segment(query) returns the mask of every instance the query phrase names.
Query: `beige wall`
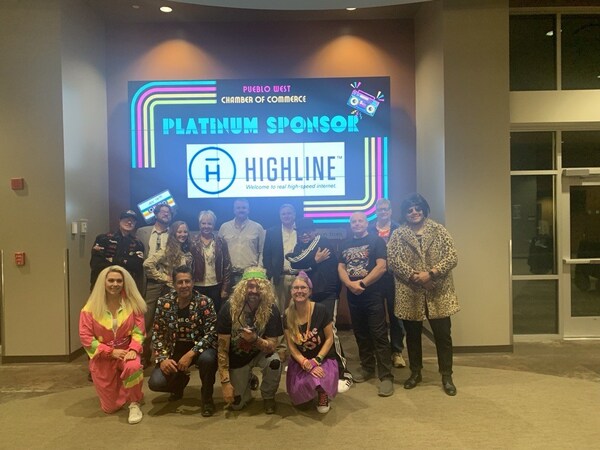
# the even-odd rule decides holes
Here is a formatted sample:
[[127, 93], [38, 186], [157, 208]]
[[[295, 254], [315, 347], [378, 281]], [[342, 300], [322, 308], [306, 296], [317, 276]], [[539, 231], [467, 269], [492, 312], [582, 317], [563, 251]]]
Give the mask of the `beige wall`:
[[427, 198], [431, 208], [431, 218], [443, 223], [445, 215], [445, 151], [444, 82], [443, 11], [441, 2], [430, 2], [421, 7], [416, 17], [415, 36], [416, 70], [416, 96], [418, 100], [416, 109], [417, 125], [417, 149], [416, 156], [418, 176], [416, 182], [416, 190]]
[[[4, 181], [0, 196], [5, 213], [12, 212], [0, 226], [0, 247], [4, 252], [3, 355], [56, 355], [66, 353], [63, 262], [64, 250], [64, 213], [65, 197], [64, 188], [60, 46], [60, 11], [55, 1], [43, 2], [0, 2], [0, 53], [2, 57], [0, 68], [0, 107], [1, 115], [0, 126], [2, 162], [0, 166], [0, 178]], [[25, 177], [26, 186], [24, 191], [15, 192], [8, 189], [10, 177]], [[23, 267], [16, 267], [11, 254], [16, 251], [26, 251], [28, 263]]]
[[565, 91], [544, 91], [510, 92], [510, 116], [511, 122], [515, 128], [532, 124], [578, 124], [584, 127], [586, 123], [600, 123], [600, 90], [569, 90]]
[[[90, 250], [96, 235], [107, 231], [110, 227], [108, 221], [108, 185], [107, 126], [104, 26], [76, 0], [70, 0], [62, 10], [61, 46], [62, 50], [62, 78], [65, 179], [66, 212], [65, 243], [69, 253], [69, 302], [68, 306], [69, 332], [69, 352], [73, 352], [81, 347], [78, 335], [79, 312], [85, 303], [89, 290], [89, 268]], [[81, 234], [81, 219], [86, 219], [89, 228], [87, 234]], [[77, 222], [78, 234], [71, 233], [71, 222]]]
[[[103, 75], [98, 75], [90, 82], [89, 72], [79, 70], [86, 64], [84, 56], [92, 51], [91, 59], [104, 59], [95, 42], [102, 41], [102, 35], [93, 31], [85, 15], [72, 10], [67, 15], [62, 15], [62, 2], [33, 0], [15, 1], [0, 1], [0, 53], [2, 57], [0, 68], [0, 151], [2, 159], [0, 174], [4, 187], [0, 192], [0, 198], [7, 216], [0, 226], [0, 248], [4, 252], [3, 269], [2, 353], [6, 360], [30, 356], [54, 358], [67, 355], [78, 347], [75, 321], [88, 288], [88, 283], [79, 279], [89, 260], [89, 248], [85, 253], [79, 243], [70, 236], [71, 217], [95, 217], [106, 228], [106, 120]], [[75, 274], [70, 287], [72, 297], [79, 299], [69, 305], [66, 261], [67, 247], [70, 251], [72, 270]], [[25, 177], [26, 189], [18, 193], [7, 188], [11, 177]], [[12, 254], [16, 251], [26, 251], [28, 263], [22, 268], [14, 266]], [[97, 159], [91, 152], [83, 157], [81, 152], [92, 149], [105, 155]], [[87, 98], [88, 88], [94, 94]]]
[[[425, 6], [428, 12], [420, 16], [417, 28], [417, 61], [428, 61], [434, 73], [417, 71], [417, 127], [419, 134], [417, 141], [417, 176], [419, 188], [431, 195], [434, 208], [444, 205], [443, 213], [434, 210], [434, 217], [444, 218], [445, 225], [453, 236], [459, 253], [459, 265], [453, 273], [462, 309], [453, 320], [453, 343], [459, 347], [484, 346], [507, 346], [512, 344], [509, 256], [510, 225], [509, 128], [508, 0], [451, 0]], [[428, 86], [441, 98], [427, 102], [427, 114], [420, 112], [422, 90]], [[439, 189], [438, 180], [442, 159], [444, 189]]]

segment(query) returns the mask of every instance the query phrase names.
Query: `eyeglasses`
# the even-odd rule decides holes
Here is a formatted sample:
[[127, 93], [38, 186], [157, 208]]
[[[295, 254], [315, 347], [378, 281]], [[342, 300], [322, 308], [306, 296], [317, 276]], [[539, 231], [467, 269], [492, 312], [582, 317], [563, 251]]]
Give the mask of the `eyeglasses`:
[[421, 207], [417, 206], [415, 206], [408, 208], [407, 213], [408, 214], [410, 214], [414, 212], [421, 213], [423, 212], [423, 209]]
[[377, 212], [389, 212], [391, 208], [389, 207], [381, 207], [376, 209]]
[[307, 286], [292, 286], [292, 290], [307, 290], [310, 288]]

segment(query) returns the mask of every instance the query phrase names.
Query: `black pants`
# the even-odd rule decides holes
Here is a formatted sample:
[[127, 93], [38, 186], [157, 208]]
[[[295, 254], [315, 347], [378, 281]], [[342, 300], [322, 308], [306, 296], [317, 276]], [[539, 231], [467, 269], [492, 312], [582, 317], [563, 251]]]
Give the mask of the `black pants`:
[[332, 319], [333, 339], [333, 347], [335, 351], [336, 360], [338, 361], [339, 379], [347, 378], [351, 378], [351, 374], [347, 367], [347, 361], [343, 350], [342, 345], [337, 333], [336, 323], [337, 319], [338, 295], [337, 293], [330, 293], [315, 296], [313, 299], [316, 303], [322, 304], [327, 310], [329, 315]]
[[[201, 397], [202, 401], [209, 401], [212, 399], [217, 367], [217, 355], [215, 349], [208, 349], [195, 357], [192, 363], [198, 367], [201, 381]], [[175, 374], [165, 375], [161, 370], [158, 364], [154, 369], [149, 379], [148, 384], [150, 390], [158, 392], [182, 392], [188, 383], [190, 378], [187, 373], [179, 371]], [[174, 355], [173, 359], [176, 361], [183, 355]]]
[[365, 371], [374, 372], [377, 368], [379, 380], [394, 379], [391, 370], [391, 352], [383, 300], [380, 290], [375, 286], [371, 286], [358, 296], [348, 291], [347, 295], [353, 330], [358, 347], [361, 365]]
[[[428, 318], [429, 323], [433, 331], [437, 355], [439, 372], [443, 375], [452, 375], [453, 353], [451, 331], [451, 320], [449, 316], [445, 318], [437, 319]], [[410, 372], [419, 371], [423, 368], [422, 359], [422, 321], [411, 321], [404, 319], [403, 322], [406, 333], [406, 339], [409, 361]]]
[[386, 273], [381, 279], [382, 291], [386, 304], [388, 317], [391, 348], [391, 353], [402, 353], [404, 346], [404, 342], [405, 332], [402, 320], [395, 316], [394, 312], [395, 306], [395, 284], [392, 274]]

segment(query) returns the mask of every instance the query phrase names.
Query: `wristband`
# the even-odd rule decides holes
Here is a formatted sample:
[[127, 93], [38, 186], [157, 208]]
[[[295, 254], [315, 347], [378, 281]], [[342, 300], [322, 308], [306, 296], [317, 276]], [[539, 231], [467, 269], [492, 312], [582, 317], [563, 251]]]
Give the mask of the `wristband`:
[[433, 280], [435, 279], [435, 275], [433, 271], [429, 270], [431, 271], [428, 272], [431, 279]]
[[224, 379], [226, 380], [222, 380], [221, 383], [222, 384], [228, 384], [230, 383], [230, 379]]
[[360, 282], [359, 280], [359, 285], [364, 289], [368, 288], [367, 287], [367, 285], [361, 280]]
[[324, 359], [320, 356], [318, 355], [314, 358], [318, 364], [321, 365], [321, 364], [323, 360]]

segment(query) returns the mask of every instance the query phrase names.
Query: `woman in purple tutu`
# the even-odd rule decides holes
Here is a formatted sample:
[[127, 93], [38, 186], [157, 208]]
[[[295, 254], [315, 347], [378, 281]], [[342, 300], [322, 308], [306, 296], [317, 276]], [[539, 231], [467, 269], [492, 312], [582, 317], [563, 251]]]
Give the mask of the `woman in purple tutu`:
[[317, 412], [326, 413], [330, 410], [330, 399], [336, 395], [338, 382], [338, 367], [332, 347], [333, 339], [332, 319], [325, 307], [310, 300], [312, 289], [312, 283], [306, 273], [300, 272], [291, 286], [291, 295], [292, 301], [286, 311], [284, 320], [286, 338], [291, 356], [288, 362], [286, 385], [288, 393], [294, 405], [305, 403], [317, 398]]

